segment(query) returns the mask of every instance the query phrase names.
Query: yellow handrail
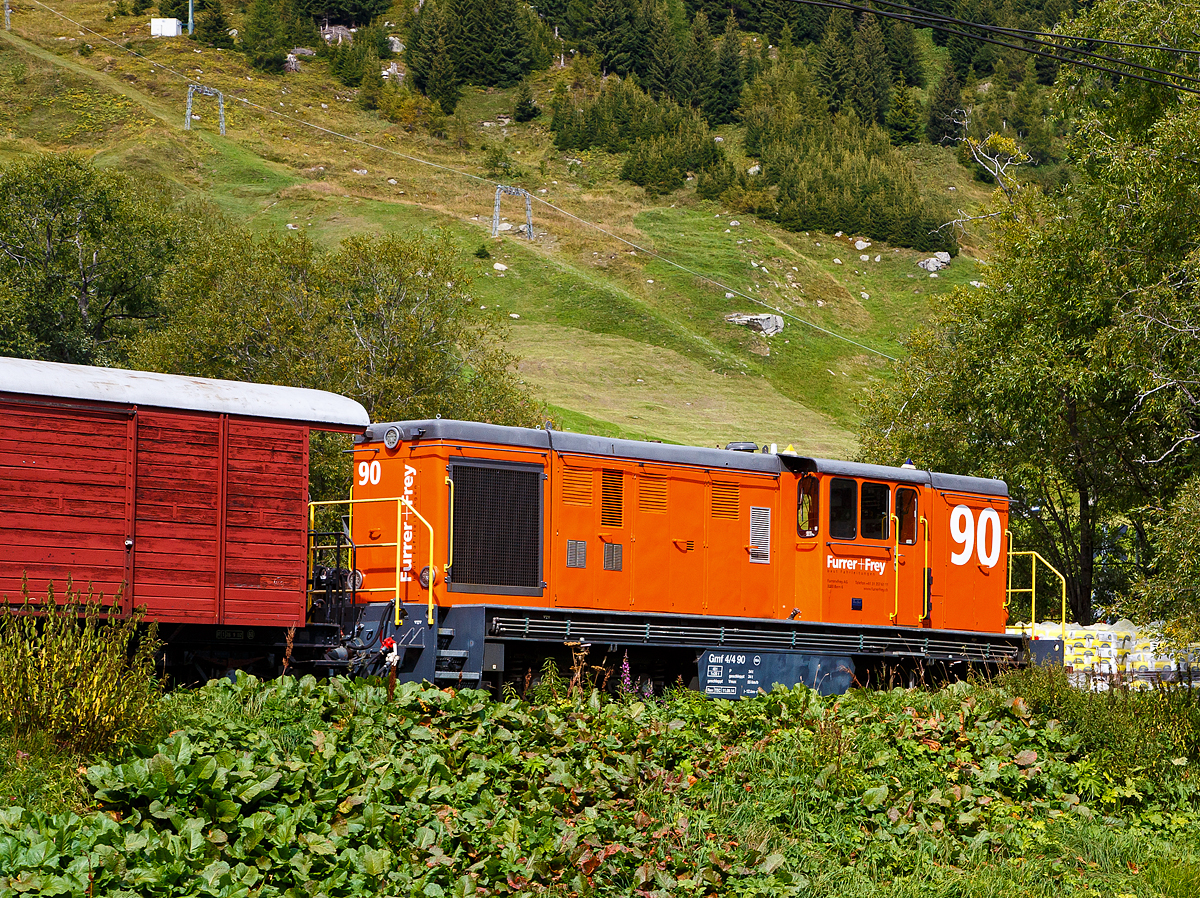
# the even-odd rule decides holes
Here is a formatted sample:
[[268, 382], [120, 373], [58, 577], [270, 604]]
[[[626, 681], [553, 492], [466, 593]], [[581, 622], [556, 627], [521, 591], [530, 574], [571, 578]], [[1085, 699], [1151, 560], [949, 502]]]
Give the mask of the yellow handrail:
[[[434, 585], [436, 577], [436, 570], [434, 566], [434, 535], [432, 526], [416, 509], [414, 505], [405, 497], [400, 497], [399, 501], [413, 513], [426, 527], [429, 532], [429, 554], [428, 605], [428, 613], [427, 622], [429, 626], [435, 625], [434, 598]], [[397, 618], [396, 625], [400, 626], [399, 611], [399, 606], [397, 602]], [[398, 514], [398, 526], [399, 524], [399, 512]]]
[[454, 545], [453, 541], [454, 525], [454, 481], [450, 476], [446, 476], [445, 481], [448, 485], [450, 494], [449, 515], [448, 552], [448, 558], [446, 567], [448, 572], [452, 568], [453, 562], [453, 551]]
[[[1067, 601], [1067, 590], [1065, 577], [1052, 565], [1037, 552], [1032, 550], [1027, 550], [1018, 552], [1009, 551], [1009, 585], [1006, 598], [1006, 606], [1011, 603], [1012, 594], [1029, 592], [1031, 596], [1031, 607], [1030, 618], [1031, 638], [1037, 622], [1036, 617], [1036, 578], [1038, 561], [1044, 565], [1059, 579], [1061, 586], [1061, 636], [1065, 643], [1066, 635]], [[1031, 560], [1031, 588], [1013, 588], [1011, 584], [1012, 560], [1014, 556], [1029, 556]]]
[[[400, 537], [402, 524], [401, 517], [401, 505], [404, 497], [382, 497], [378, 498], [318, 501], [309, 503], [310, 521], [310, 531], [315, 530], [315, 515], [317, 506], [347, 505], [352, 515], [354, 505], [378, 502], [397, 502], [397, 541], [393, 544], [387, 544], [381, 547], [394, 546], [396, 550], [394, 595], [395, 617], [396, 627], [401, 625], [401, 597], [400, 593], [401, 547]], [[309, 561], [309, 571], [311, 572], [315, 561], [314, 548], [310, 542]], [[432, 599], [432, 582], [431, 584], [431, 601]], [[362, 591], [378, 591], [377, 589]]]
[[899, 552], [900, 528], [898, 516], [894, 514], [889, 514], [889, 521], [893, 528], [894, 540], [893, 554], [894, 586], [894, 610], [890, 617], [892, 624], [898, 623], [899, 603]]
[[929, 555], [930, 551], [930, 540], [928, 519], [922, 514], [920, 521], [924, 529], [924, 565], [921, 576], [922, 582], [923, 608], [922, 620], [928, 620], [931, 615], [931, 608]]

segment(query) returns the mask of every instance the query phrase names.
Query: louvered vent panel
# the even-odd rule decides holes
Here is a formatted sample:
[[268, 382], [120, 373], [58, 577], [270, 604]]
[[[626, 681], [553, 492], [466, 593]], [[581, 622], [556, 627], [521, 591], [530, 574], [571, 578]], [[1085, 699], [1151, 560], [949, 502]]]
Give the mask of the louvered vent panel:
[[573, 468], [568, 467], [563, 470], [562, 493], [563, 504], [588, 507], [592, 506], [593, 488], [593, 471], [589, 469]]
[[601, 526], [608, 528], [621, 528], [623, 524], [623, 474], [619, 471], [604, 470], [602, 474], [602, 495]]
[[622, 544], [608, 543], [604, 543], [604, 562], [603, 566], [605, 571], [622, 571], [623, 549]]
[[667, 482], [664, 476], [644, 475], [640, 480], [639, 503], [642, 513], [663, 514], [667, 513]]
[[739, 519], [739, 486], [735, 483], [713, 482], [712, 487], [712, 518], [735, 520]]
[[541, 470], [526, 470], [455, 464], [452, 469], [454, 484], [454, 554], [453, 579], [455, 584], [534, 589], [541, 587], [540, 553], [541, 549]]
[[587, 545], [585, 540], [567, 540], [567, 559], [566, 566], [569, 568], [586, 568], [586, 563]]
[[770, 507], [761, 507], [751, 506], [750, 513], [750, 561], [757, 563], [770, 563], [771, 511]]

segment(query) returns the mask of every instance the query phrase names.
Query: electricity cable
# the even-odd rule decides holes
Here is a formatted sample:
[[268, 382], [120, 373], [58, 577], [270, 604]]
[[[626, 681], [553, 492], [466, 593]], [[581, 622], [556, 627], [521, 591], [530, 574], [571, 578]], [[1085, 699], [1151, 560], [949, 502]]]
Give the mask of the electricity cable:
[[[990, 33], [1006, 36], [1063, 52], [1079, 54], [1096, 59], [1128, 66], [1135, 69], [1200, 84], [1200, 78], [1134, 62], [1124, 59], [1077, 48], [1067, 47], [1051, 42], [1039, 40], [1035, 37], [1023, 38], [1019, 35], [1036, 35], [1085, 41], [1089, 38], [1018, 30], [1002, 26], [979, 23], [925, 11], [893, 0], [871, 0], [881, 5], [906, 11], [914, 20], [921, 19], [936, 28], [932, 23], [939, 22], [975, 29]], [[1200, 51], [1189, 51], [1164, 46], [1130, 45], [1151, 49], [1200, 55]], [[1019, 49], [1028, 49], [1017, 45], [1013, 45]]]
[[[933, 21], [925, 16], [916, 16], [866, 7], [836, 0], [786, 0], [802, 5], [876, 15], [933, 28], [944, 33], [1052, 59], [1064, 64], [1085, 68], [1174, 89], [1183, 92], [1200, 95], [1200, 87], [1193, 88], [1109, 67], [1061, 56], [1045, 51], [961, 31]], [[1139, 69], [1148, 68], [1118, 59], [1095, 54], [1095, 58], [1101, 58], [1118, 65], [1124, 65]], [[1200, 79], [1189, 76], [1167, 73], [1171, 76], [1200, 85]], [[986, 28], [975, 24], [973, 27]]]
[[[661, 254], [637, 244], [533, 194], [529, 194], [531, 199], [560, 214], [662, 262], [767, 309], [822, 333], [893, 362], [899, 361], [896, 357], [837, 333], [696, 271]], [[458, 169], [406, 154], [279, 112], [275, 109], [257, 104], [243, 97], [231, 94], [232, 98], [247, 106], [275, 116], [281, 119], [326, 133], [399, 158], [454, 174], [495, 187], [503, 186], [499, 182]], [[75, 21], [39, 0], [31, 1], [64, 20], [129, 54], [141, 59], [192, 84], [201, 85], [199, 81], [186, 74], [155, 61]]]

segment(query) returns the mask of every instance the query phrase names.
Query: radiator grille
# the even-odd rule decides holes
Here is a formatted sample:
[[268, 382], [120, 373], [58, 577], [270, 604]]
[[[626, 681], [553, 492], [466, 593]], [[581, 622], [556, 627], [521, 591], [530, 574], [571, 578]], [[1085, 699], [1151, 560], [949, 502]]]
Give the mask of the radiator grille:
[[736, 520], [740, 517], [739, 512], [739, 487], [737, 483], [714, 482], [712, 484], [712, 517], [721, 519]]
[[593, 471], [589, 469], [568, 467], [563, 469], [562, 492], [563, 504], [590, 507], [593, 499]]
[[771, 511], [770, 507], [762, 507], [750, 506], [750, 561], [757, 563], [770, 563]]
[[662, 514], [667, 513], [667, 481], [665, 477], [653, 475], [643, 475], [640, 480], [639, 493], [639, 505], [643, 513]]
[[604, 543], [604, 562], [603, 566], [605, 571], [622, 571], [623, 549], [622, 544], [610, 543]]
[[452, 574], [454, 584], [533, 589], [541, 587], [541, 471], [454, 464], [452, 474], [454, 482], [454, 559]]
[[569, 568], [586, 568], [587, 543], [583, 540], [567, 540], [567, 557], [566, 566]]
[[601, 526], [608, 528], [621, 528], [623, 524], [623, 474], [619, 471], [604, 470], [602, 474], [602, 493]]

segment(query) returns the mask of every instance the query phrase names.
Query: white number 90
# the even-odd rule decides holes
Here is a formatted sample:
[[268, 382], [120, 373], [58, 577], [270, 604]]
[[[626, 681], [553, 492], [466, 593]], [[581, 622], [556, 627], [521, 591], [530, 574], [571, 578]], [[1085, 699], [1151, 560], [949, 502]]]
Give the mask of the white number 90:
[[995, 566], [999, 559], [1002, 546], [1002, 529], [998, 513], [992, 508], [986, 508], [980, 514], [977, 528], [971, 508], [959, 504], [953, 510], [950, 517], [950, 531], [953, 541], [962, 547], [960, 551], [952, 553], [951, 560], [954, 565], [964, 565], [970, 560], [977, 543], [979, 564], [989, 568]]
[[379, 460], [369, 462], [365, 461], [359, 463], [358, 468], [358, 484], [361, 485], [371, 484], [376, 485], [380, 482], [381, 476], [381, 465]]

